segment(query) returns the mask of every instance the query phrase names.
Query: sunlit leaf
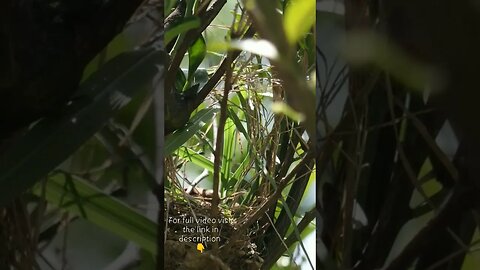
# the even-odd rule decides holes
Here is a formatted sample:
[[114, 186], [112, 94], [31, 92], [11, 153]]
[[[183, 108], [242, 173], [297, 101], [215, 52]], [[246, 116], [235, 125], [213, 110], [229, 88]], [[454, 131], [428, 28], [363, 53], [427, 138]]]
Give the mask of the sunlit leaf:
[[244, 40], [236, 40], [231, 42], [230, 47], [231, 48], [250, 52], [251, 53], [260, 55], [272, 59], [277, 59], [278, 57], [278, 51], [276, 47], [270, 42], [266, 40], [261, 40], [248, 39]]
[[167, 44], [171, 42], [174, 38], [183, 33], [185, 33], [190, 30], [199, 27], [201, 22], [199, 18], [195, 16], [191, 16], [185, 18], [179, 23], [175, 25], [168, 29], [166, 29], [164, 39], [165, 44]]
[[188, 50], [189, 63], [188, 76], [188, 80], [190, 81], [193, 77], [195, 73], [195, 72], [200, 65], [204, 59], [206, 55], [206, 44], [204, 39], [201, 35], [192, 45]]
[[285, 13], [284, 22], [285, 33], [290, 44], [294, 44], [309, 31], [315, 22], [315, 12], [316, 0], [292, 0], [289, 4]]
[[283, 114], [295, 121], [300, 122], [304, 120], [304, 115], [298, 112], [297, 112], [287, 104], [283, 102], [276, 102], [272, 104], [272, 110], [274, 113]]

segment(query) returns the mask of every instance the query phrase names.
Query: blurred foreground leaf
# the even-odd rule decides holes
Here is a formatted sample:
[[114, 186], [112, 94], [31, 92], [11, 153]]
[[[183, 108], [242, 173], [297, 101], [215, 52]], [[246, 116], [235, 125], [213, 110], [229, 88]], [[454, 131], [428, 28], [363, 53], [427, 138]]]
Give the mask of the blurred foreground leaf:
[[[62, 174], [58, 174], [48, 180], [45, 189], [45, 198], [48, 202], [74, 214], [79, 215], [96, 225], [123, 238], [123, 239], [134, 242], [140, 247], [153, 254], [156, 252], [156, 237], [157, 227], [155, 223], [144, 216], [138, 213], [129, 206], [107, 194], [82, 179], [73, 177], [73, 178], [62, 177]], [[41, 184], [34, 187], [34, 193], [39, 196], [43, 194]]]
[[287, 104], [283, 102], [274, 102], [272, 105], [272, 111], [278, 114], [283, 114], [295, 121], [299, 122], [304, 121], [305, 117], [304, 115], [298, 112], [297, 112]]
[[390, 42], [385, 38], [372, 32], [362, 31], [357, 31], [349, 34], [343, 48], [344, 57], [354, 66], [367, 65], [372, 64], [384, 70], [407, 85], [417, 90], [423, 90], [433, 84], [437, 84], [441, 83], [440, 78], [433, 68], [419, 62], [408, 55], [402, 50], [394, 44]]
[[271, 59], [277, 59], [279, 55], [278, 56], [278, 51], [276, 47], [270, 42], [266, 40], [265, 40], [244, 39], [246, 40], [236, 40], [231, 42], [230, 47], [230, 48], [235, 49], [241, 50], [253, 53], [258, 55], [267, 57]]
[[290, 44], [294, 44], [302, 37], [309, 32], [311, 27], [315, 24], [315, 13], [316, 1], [312, 0], [296, 0], [290, 2], [285, 13], [284, 24], [285, 32], [288, 40]]
[[130, 101], [136, 93], [152, 80], [162, 62], [162, 52], [152, 49], [144, 49], [122, 54], [111, 60], [82, 84], [76, 96], [73, 100], [59, 117], [45, 119], [36, 124], [26, 135], [21, 138], [0, 157], [0, 205], [6, 204], [31, 186], [54, 169], [103, 126], [107, 120]]

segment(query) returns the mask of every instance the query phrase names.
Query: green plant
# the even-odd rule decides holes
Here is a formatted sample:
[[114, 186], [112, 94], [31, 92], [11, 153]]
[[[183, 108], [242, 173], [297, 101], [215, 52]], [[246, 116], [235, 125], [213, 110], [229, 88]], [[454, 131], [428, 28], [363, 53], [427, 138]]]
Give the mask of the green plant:
[[[235, 232], [222, 236], [222, 246], [213, 244], [207, 248], [230, 265], [242, 266], [233, 263], [237, 255], [232, 255], [238, 242], [255, 243], [255, 253], [261, 257], [262, 269], [271, 269], [284, 252], [293, 260], [292, 251], [297, 244], [306, 254], [301, 235], [313, 231], [314, 205], [309, 203], [310, 211], [298, 207], [315, 184], [313, 142], [315, 134], [313, 82], [306, 80], [314, 70], [315, 56], [314, 50], [312, 1], [293, 1], [289, 4], [279, 1], [244, 1], [233, 6], [224, 1], [204, 2], [200, 5], [171, 1], [166, 5], [172, 7], [167, 13], [167, 33], [184, 27], [184, 31], [168, 41], [167, 48], [171, 48], [165, 88], [168, 104], [166, 110], [166, 129], [170, 134], [166, 138], [166, 189], [172, 202], [166, 206], [166, 213], [173, 215], [189, 215], [196, 212], [206, 213], [213, 217], [233, 215]], [[196, 204], [194, 199], [190, 207], [177, 207], [188, 197], [183, 188], [199, 185], [212, 187], [212, 198], [209, 204]], [[303, 14], [308, 20], [301, 22], [294, 16], [283, 17], [275, 11], [276, 6], [287, 13]], [[167, 240], [175, 240], [175, 226], [167, 224]], [[189, 30], [195, 20], [189, 14], [193, 14], [200, 26]], [[179, 262], [181, 258], [173, 257], [166, 260]], [[307, 257], [306, 264], [312, 266], [314, 261]], [[244, 263], [254, 259], [240, 256]], [[231, 14], [223, 15], [224, 8], [231, 10]], [[185, 8], [183, 18], [175, 17]], [[231, 23], [219, 23], [226, 17]], [[294, 33], [289, 27], [303, 30]], [[209, 74], [208, 78], [202, 77], [204, 73]]]

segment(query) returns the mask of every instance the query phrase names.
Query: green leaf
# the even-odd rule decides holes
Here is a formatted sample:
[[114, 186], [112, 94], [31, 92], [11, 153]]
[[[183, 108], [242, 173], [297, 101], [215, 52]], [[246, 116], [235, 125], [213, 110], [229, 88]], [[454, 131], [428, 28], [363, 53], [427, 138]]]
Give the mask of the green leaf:
[[183, 89], [186, 84], [187, 80], [185, 74], [181, 68], [178, 68], [176, 75], [175, 82], [175, 89], [179, 90], [179, 91]]
[[168, 29], [166, 29], [164, 39], [165, 44], [168, 44], [179, 35], [188, 31], [192, 29], [200, 27], [200, 25], [201, 21], [199, 17], [195, 16], [188, 16], [190, 17], [185, 17], [182, 21]]
[[249, 166], [251, 161], [250, 156], [249, 154], [245, 154], [243, 159], [239, 166], [233, 174], [232, 179], [236, 181], [234, 189], [234, 191], [238, 191], [240, 185], [243, 179], [243, 177], [241, 176], [245, 175]]
[[249, 135], [246, 130], [242, 123], [242, 122], [238, 116], [233, 110], [229, 108], [228, 111], [228, 115], [233, 121], [238, 131], [242, 133], [245, 137], [247, 139], [249, 139]]
[[59, 118], [44, 119], [38, 123], [24, 136], [8, 149], [0, 160], [0, 205], [6, 204], [31, 186], [38, 180], [45, 176], [67, 158], [105, 124], [106, 121], [128, 103], [142, 86], [151, 82], [152, 78], [158, 71], [158, 66], [162, 65], [163, 56], [162, 52], [152, 49], [145, 49], [119, 55], [106, 64], [81, 85], [77, 95]]
[[275, 113], [279, 114], [283, 114], [295, 121], [300, 122], [304, 120], [305, 119], [304, 115], [296, 111], [287, 104], [283, 102], [274, 102], [272, 105], [272, 111]]
[[221, 171], [222, 173], [223, 187], [229, 189], [230, 187], [230, 177], [235, 150], [236, 143], [235, 138], [236, 132], [235, 125], [231, 118], [227, 118], [225, 125], [224, 142], [223, 150], [222, 165]]
[[195, 72], [205, 58], [207, 50], [206, 49], [206, 44], [204, 39], [201, 35], [192, 45], [188, 50], [189, 61], [188, 78], [189, 83], [194, 76]]
[[177, 151], [178, 157], [193, 163], [194, 164], [213, 173], [214, 169], [214, 165], [212, 161], [208, 160], [207, 158], [200, 154], [199, 154], [192, 150], [185, 147], [179, 147]]
[[167, 137], [165, 143], [165, 155], [169, 155], [179, 148], [193, 136], [202, 129], [205, 123], [211, 122], [214, 115], [218, 110], [218, 108], [210, 108], [201, 110], [195, 114], [189, 122], [186, 127], [181, 130], [179, 130], [172, 134]]
[[294, 44], [306, 34], [311, 28], [315, 22], [316, 0], [292, 0], [289, 4], [285, 13], [284, 22], [285, 33], [290, 44]]
[[[103, 192], [83, 179], [76, 177], [69, 179], [59, 174], [57, 174], [48, 180], [45, 189], [45, 198], [48, 202], [61, 208], [69, 212], [80, 216], [100, 227], [136, 244], [152, 254], [156, 254], [157, 225], [152, 221], [137, 212], [127, 205], [120, 201]], [[41, 197], [43, 193], [41, 185], [36, 185], [32, 192]]]

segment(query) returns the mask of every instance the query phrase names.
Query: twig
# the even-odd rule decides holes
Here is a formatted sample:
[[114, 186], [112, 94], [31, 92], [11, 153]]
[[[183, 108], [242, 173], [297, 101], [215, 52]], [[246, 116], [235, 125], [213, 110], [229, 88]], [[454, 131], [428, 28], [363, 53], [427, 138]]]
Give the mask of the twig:
[[[207, 82], [201, 89], [198, 93], [195, 99], [192, 103], [188, 105], [188, 107], [195, 108], [199, 106], [212, 90], [218, 83], [224, 74], [228, 66], [227, 58], [225, 58], [212, 76]], [[254, 27], [250, 26], [243, 36], [243, 40], [244, 39], [250, 38], [254, 36], [255, 32]], [[241, 51], [233, 51], [232, 54], [232, 62], [240, 55]]]
[[[431, 201], [428, 196], [423, 189], [418, 180], [416, 176], [416, 172], [414, 171], [412, 166], [404, 150], [400, 132], [395, 124], [393, 127], [396, 141], [398, 154], [399, 158], [410, 181], [415, 188], [423, 198], [434, 210], [435, 206]], [[386, 86], [388, 105], [391, 119], [395, 119], [394, 100], [393, 91], [390, 77], [386, 75]], [[408, 111], [405, 108], [404, 111]], [[425, 132], [428, 133], [425, 128]]]
[[[213, 192], [211, 214], [212, 218], [217, 218], [219, 214], [218, 209], [219, 199], [219, 189], [222, 154], [223, 152], [224, 137], [225, 127], [227, 116], [228, 97], [229, 93], [232, 88], [232, 77], [233, 69], [232, 58], [232, 54], [233, 53], [229, 52], [226, 58], [228, 66], [226, 70], [225, 81], [225, 86], [223, 96], [221, 101], [220, 116], [218, 127], [217, 139], [216, 142], [214, 160], [213, 188]], [[214, 241], [213, 246], [213, 253], [216, 254], [218, 253], [218, 243]], [[218, 223], [214, 223], [213, 226], [212, 234], [214, 238], [217, 236], [216, 225]]]

